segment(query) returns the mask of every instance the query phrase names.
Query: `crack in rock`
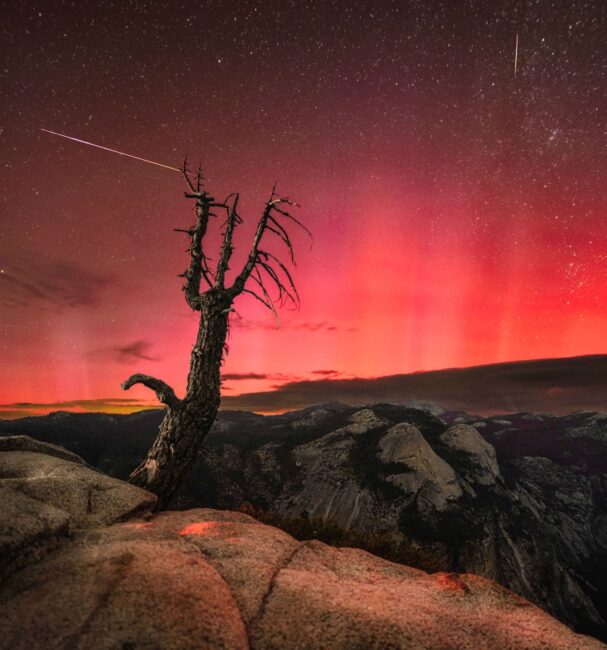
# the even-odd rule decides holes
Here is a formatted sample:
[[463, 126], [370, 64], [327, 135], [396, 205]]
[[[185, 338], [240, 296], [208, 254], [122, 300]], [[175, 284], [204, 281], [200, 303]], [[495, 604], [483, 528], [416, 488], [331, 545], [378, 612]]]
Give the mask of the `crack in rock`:
[[[217, 567], [215, 567], [211, 560], [211, 556], [201, 547], [182, 538], [179, 543], [191, 552], [198, 555], [207, 563], [209, 568], [214, 571], [219, 578], [223, 583], [230, 594], [232, 598], [234, 607], [240, 617], [247, 640], [247, 646], [251, 649], [251, 638], [249, 625], [247, 623], [244, 613], [238, 603], [238, 598], [237, 598], [233, 588]], [[272, 579], [273, 580], [276, 574], [273, 574]], [[289, 556], [292, 558], [294, 553]]]
[[260, 605], [258, 610], [247, 626], [250, 647], [254, 628], [263, 620], [267, 606], [275, 587], [276, 581], [281, 572], [289, 566], [298, 552], [306, 546], [306, 542], [298, 542], [296, 546], [277, 567], [271, 576], [266, 592], [262, 597]]
[[76, 631], [64, 639], [63, 642], [65, 648], [74, 648], [81, 647], [82, 637], [89, 632], [96, 617], [108, 604], [112, 596], [122, 581], [126, 578], [129, 567], [133, 561], [135, 556], [130, 552], [126, 552], [116, 557], [110, 559], [110, 564], [115, 566], [115, 574], [111, 580], [109, 580], [103, 593], [100, 594], [98, 602], [84, 621]]

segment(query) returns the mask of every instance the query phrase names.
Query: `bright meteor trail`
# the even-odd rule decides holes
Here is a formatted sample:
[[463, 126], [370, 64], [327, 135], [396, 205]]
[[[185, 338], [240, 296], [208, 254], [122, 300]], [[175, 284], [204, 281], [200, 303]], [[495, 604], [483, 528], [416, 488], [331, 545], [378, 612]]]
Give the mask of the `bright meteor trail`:
[[96, 144], [83, 140], [63, 134], [42, 128], [42, 131], [80, 143], [84, 144], [124, 156], [144, 162], [178, 172], [182, 171], [180, 169], [140, 157], [116, 150]]

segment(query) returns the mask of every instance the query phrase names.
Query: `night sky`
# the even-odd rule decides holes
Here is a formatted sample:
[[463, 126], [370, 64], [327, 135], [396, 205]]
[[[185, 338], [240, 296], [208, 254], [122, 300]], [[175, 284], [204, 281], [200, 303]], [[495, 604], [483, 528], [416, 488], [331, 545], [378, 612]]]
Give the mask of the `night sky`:
[[[233, 319], [225, 368], [225, 395], [264, 390], [294, 380], [366, 377], [514, 360], [606, 353], [607, 295], [605, 36], [607, 5], [601, 1], [270, 2], [112, 2], [4, 3], [1, 28], [0, 343], [0, 403], [35, 402], [121, 410], [154, 400], [144, 387], [123, 394], [118, 384], [135, 371], [159, 376], [183, 392], [197, 320], [184, 301], [177, 275], [187, 267], [186, 238], [172, 229], [193, 223], [192, 205], [183, 198], [184, 183], [176, 173], [48, 135], [43, 127], [178, 167], [186, 152], [194, 163], [202, 162], [210, 191], [218, 198], [239, 190], [245, 223], [237, 240], [242, 258], [263, 203], [274, 183], [302, 205], [299, 215], [315, 236], [311, 250], [307, 237], [294, 232], [299, 259], [295, 275], [301, 295], [301, 310], [281, 312], [280, 328], [254, 299], [241, 296]], [[514, 68], [516, 34], [519, 40], [516, 76]], [[4, 414], [13, 415], [21, 407], [5, 406]], [[212, 258], [216, 236], [206, 247]]]

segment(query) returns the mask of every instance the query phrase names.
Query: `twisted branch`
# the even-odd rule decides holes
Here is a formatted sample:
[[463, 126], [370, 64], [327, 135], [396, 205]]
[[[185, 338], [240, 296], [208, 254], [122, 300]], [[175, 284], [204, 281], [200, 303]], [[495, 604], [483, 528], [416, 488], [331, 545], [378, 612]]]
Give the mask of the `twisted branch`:
[[213, 199], [205, 192], [200, 190], [203, 179], [200, 169], [195, 182], [190, 177], [186, 158], [183, 165], [182, 173], [191, 191], [190, 193], [185, 193], [186, 198], [195, 199], [196, 224], [185, 231], [190, 238], [190, 245], [188, 249], [190, 256], [190, 264], [184, 273], [179, 276], [185, 278], [185, 284], [183, 288], [187, 304], [194, 310], [200, 311], [201, 307], [200, 286], [202, 277], [210, 288], [214, 286], [207, 260], [202, 247], [202, 242], [207, 230], [209, 217]]
[[122, 390], [128, 390], [133, 386], [137, 384], [141, 384], [154, 391], [159, 401], [171, 408], [179, 407], [180, 401], [176, 396], [174, 390], [162, 380], [143, 374], [134, 374], [121, 384]]
[[[245, 265], [229, 290], [233, 298], [243, 291], [250, 294], [275, 313], [274, 303], [278, 303], [281, 307], [287, 302], [291, 302], [295, 308], [299, 305], [299, 296], [292, 277], [286, 266], [273, 254], [259, 248], [265, 232], [269, 232], [277, 236], [286, 247], [290, 257], [291, 263], [295, 264], [294, 250], [289, 233], [279, 219], [285, 217], [300, 227], [311, 237], [310, 231], [298, 220], [285, 209], [282, 205], [298, 206], [287, 197], [279, 197], [274, 187], [258, 223], [252, 246]], [[261, 271], [274, 284], [278, 291], [278, 296], [275, 301], [269, 295]], [[262, 295], [244, 287], [250, 277], [260, 286]]]
[[260, 272], [258, 268], [254, 268], [251, 279], [258, 284], [264, 297], [259, 296], [257, 292], [245, 288], [243, 291], [251, 294], [269, 309], [273, 314], [276, 320], [278, 320], [278, 314], [274, 303], [265, 286]]
[[237, 209], [239, 195], [235, 193], [231, 208], [226, 207], [228, 213], [220, 259], [218, 264], [215, 278], [216, 286], [222, 288], [224, 287], [225, 274], [229, 267], [228, 264], [233, 252], [233, 242], [232, 244], [234, 230], [236, 226], [242, 223], [242, 219], [238, 216]]
[[[259, 258], [258, 265], [262, 267], [270, 276], [277, 286], [279, 293], [279, 299], [283, 305], [282, 299], [285, 298], [292, 302], [296, 308], [300, 302], [300, 298], [293, 279], [288, 269], [276, 256], [269, 252], [260, 250], [258, 253]], [[288, 287], [279, 279], [278, 274], [275, 269], [271, 266], [271, 262], [275, 263], [279, 268], [287, 279]]]
[[261, 217], [258, 223], [252, 246], [246, 263], [243, 269], [236, 279], [231, 289], [231, 293], [235, 296], [242, 292], [245, 284], [252, 272], [257, 262], [258, 254], [258, 249], [269, 219], [272, 207], [272, 201], [275, 195], [275, 188], [273, 188], [270, 198], [267, 202]]

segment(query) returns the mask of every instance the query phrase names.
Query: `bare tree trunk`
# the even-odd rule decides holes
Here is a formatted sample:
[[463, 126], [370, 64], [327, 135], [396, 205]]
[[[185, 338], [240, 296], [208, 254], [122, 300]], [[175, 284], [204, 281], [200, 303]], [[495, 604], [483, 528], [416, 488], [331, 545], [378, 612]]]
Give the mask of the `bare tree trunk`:
[[146, 458], [131, 474], [130, 481], [156, 494], [159, 498], [159, 508], [168, 505], [194, 463], [203, 441], [214, 423], [220, 405], [220, 369], [228, 328], [228, 317], [231, 301], [225, 293], [208, 292], [203, 298], [203, 305], [197, 338], [191, 357], [186, 396], [172, 404], [168, 404], [166, 414], [160, 426], [158, 435]]
[[[182, 400], [178, 399], [171, 387], [161, 380], [142, 374], [131, 375], [121, 386], [126, 390], [139, 383], [155, 391], [158, 399], [168, 407], [156, 439], [147, 456], [129, 477], [131, 482], [156, 494], [159, 498], [158, 508], [166, 507], [175, 495], [195, 461], [203, 441], [214, 423], [220, 405], [220, 371], [228, 330], [228, 320], [234, 299], [242, 293], [248, 293], [269, 309], [275, 310], [274, 301], [266, 290], [265, 282], [270, 281], [278, 291], [277, 302], [298, 305], [298, 295], [289, 272], [285, 266], [273, 253], [259, 249], [265, 232], [273, 233], [287, 247], [292, 263], [294, 258], [290, 237], [279, 219], [290, 220], [305, 229], [284, 207], [296, 205], [286, 197], [279, 197], [273, 189], [258, 223], [252, 247], [244, 266], [229, 288], [224, 285], [233, 249], [232, 240], [234, 230], [242, 221], [237, 212], [238, 194], [231, 195], [219, 203], [201, 188], [202, 178], [200, 171], [194, 184], [184, 162], [183, 173], [190, 190], [184, 196], [195, 200], [196, 224], [182, 231], [190, 237], [190, 265], [181, 277], [185, 278], [184, 290], [186, 302], [192, 309], [201, 313], [196, 343], [192, 351], [186, 393]], [[226, 218], [220, 255], [215, 270], [211, 269], [203, 250], [203, 241], [213, 209], [225, 210]], [[249, 278], [257, 284], [257, 291], [245, 288]], [[209, 286], [203, 293], [199, 288], [202, 280]]]

